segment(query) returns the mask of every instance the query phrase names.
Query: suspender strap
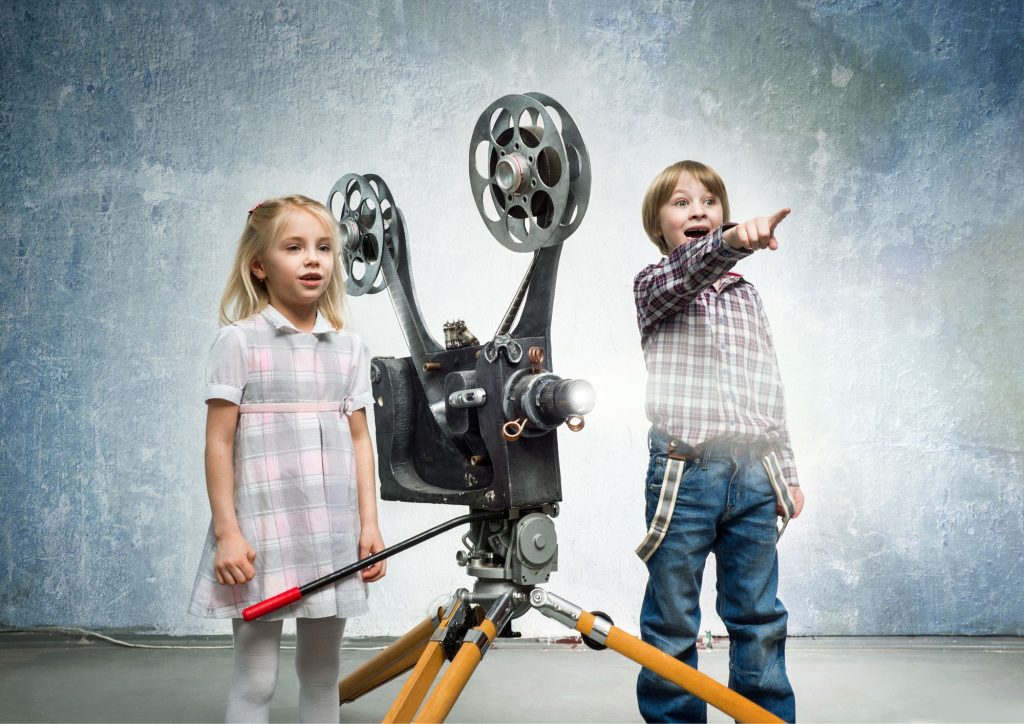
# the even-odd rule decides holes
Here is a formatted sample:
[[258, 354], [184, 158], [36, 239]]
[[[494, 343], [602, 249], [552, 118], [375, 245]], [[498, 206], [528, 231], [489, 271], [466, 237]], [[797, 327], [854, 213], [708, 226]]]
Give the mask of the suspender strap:
[[772, 451], [762, 458], [762, 462], [766, 470], [780, 507], [783, 511], [782, 518], [777, 534], [777, 539], [781, 537], [795, 510], [795, 504], [790, 495], [776, 453]]
[[686, 464], [685, 460], [669, 457], [667, 461], [657, 508], [652, 520], [650, 527], [641, 543], [635, 550], [636, 554], [646, 563], [659, 547], [667, 533], [674, 509], [680, 483]]
[[[667, 459], [658, 505], [647, 533], [635, 550], [638, 557], [646, 563], [658, 549], [666, 536], [671, 521], [683, 474], [688, 464], [699, 464], [707, 458], [706, 451], [693, 451], [698, 457], [690, 461], [672, 456], [671, 451]], [[760, 459], [766, 471], [782, 513], [777, 533], [777, 539], [782, 536], [795, 510], [795, 504], [789, 492], [776, 452], [771, 451]]]

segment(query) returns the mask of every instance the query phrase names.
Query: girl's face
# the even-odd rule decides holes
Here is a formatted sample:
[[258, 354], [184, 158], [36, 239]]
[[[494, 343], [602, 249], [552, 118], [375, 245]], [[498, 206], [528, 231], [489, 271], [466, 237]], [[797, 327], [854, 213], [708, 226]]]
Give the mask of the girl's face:
[[664, 238], [670, 251], [686, 243], [704, 236], [721, 226], [724, 220], [722, 206], [719, 199], [689, 173], [680, 173], [674, 190], [668, 201], [659, 211], [659, 232]]
[[271, 304], [280, 309], [305, 310], [316, 306], [319, 298], [325, 291], [334, 271], [335, 255], [330, 235], [316, 216], [302, 209], [292, 209], [277, 239], [272, 243], [260, 259], [253, 262], [252, 271], [259, 278], [263, 279], [269, 293]]

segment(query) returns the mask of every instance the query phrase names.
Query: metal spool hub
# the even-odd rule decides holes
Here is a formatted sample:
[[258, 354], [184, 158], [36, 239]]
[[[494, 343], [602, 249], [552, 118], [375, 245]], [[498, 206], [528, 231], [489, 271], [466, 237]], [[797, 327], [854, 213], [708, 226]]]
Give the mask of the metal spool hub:
[[490, 105], [479, 118], [472, 134], [469, 162], [471, 186], [477, 208], [493, 236], [507, 248], [521, 252], [532, 252], [543, 247], [558, 244], [574, 232], [585, 214], [590, 192], [590, 167], [585, 145], [573, 120], [556, 101], [540, 93], [504, 96]]
[[405, 235], [404, 220], [386, 183], [376, 174], [347, 174], [336, 182], [329, 193], [327, 205], [338, 222], [341, 242], [341, 258], [346, 274], [346, 287], [349, 295], [358, 296], [367, 293], [377, 293], [388, 287], [381, 269], [385, 247], [389, 251], [397, 269], [404, 253]]

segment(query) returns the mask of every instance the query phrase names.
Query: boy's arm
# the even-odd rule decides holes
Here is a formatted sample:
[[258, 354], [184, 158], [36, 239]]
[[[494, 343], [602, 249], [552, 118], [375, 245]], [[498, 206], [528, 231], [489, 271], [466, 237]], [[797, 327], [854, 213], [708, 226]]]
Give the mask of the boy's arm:
[[660, 264], [647, 266], [634, 280], [634, 294], [641, 337], [645, 338], [660, 322], [682, 310], [707, 287], [720, 278], [739, 261], [752, 253], [750, 249], [736, 249], [723, 242], [723, 232], [732, 229], [733, 224], [726, 224], [699, 240], [679, 246]]
[[785, 421], [783, 421], [782, 431], [778, 439], [778, 450], [779, 464], [789, 487], [799, 487], [799, 481], [793, 452], [789, 437], [788, 428]]
[[[365, 558], [384, 549], [385, 545], [379, 530], [377, 510], [373, 449], [367, 422], [365, 409], [357, 409], [350, 414], [349, 421], [355, 458], [358, 506], [360, 524], [359, 547], [359, 559]], [[361, 571], [361, 578], [367, 582], [376, 581], [385, 575], [387, 564], [385, 559]]]
[[799, 484], [793, 451], [791, 446], [787, 423], [783, 420], [781, 433], [778, 442], [778, 450], [779, 464], [782, 470], [791, 497], [794, 502], [795, 506], [792, 518], [798, 517], [804, 505], [804, 496]]
[[[771, 415], [779, 421], [778, 434], [776, 441], [776, 450], [779, 460], [779, 465], [795, 506], [792, 518], [798, 517], [804, 505], [804, 496], [800, 486], [785, 410], [785, 397], [783, 389], [779, 387], [779, 393], [772, 406]], [[761, 325], [765, 335], [764, 340], [771, 354], [776, 369], [778, 369], [778, 360], [775, 350], [773, 337], [767, 315], [758, 296], [757, 307]]]
[[722, 276], [738, 261], [759, 249], [778, 250], [778, 243], [774, 235], [775, 228], [792, 212], [789, 208], [784, 208], [769, 216], [758, 217], [739, 223], [726, 223], [711, 234], [693, 243], [685, 243], [673, 250], [662, 264], [648, 266], [634, 279], [634, 293], [641, 335], [644, 339], [660, 321], [682, 310], [704, 289]]
[[744, 249], [752, 251], [763, 249], [778, 250], [778, 243], [774, 235], [775, 228], [791, 213], [791, 209], [787, 207], [780, 210], [769, 216], [758, 217], [733, 225], [722, 234], [725, 244], [735, 249]]
[[786, 482], [790, 497], [794, 502], [793, 520], [799, 516], [804, 506], [804, 495], [799, 484], [793, 451], [789, 439], [788, 427], [783, 419], [782, 430], [778, 442], [777, 452], [779, 459], [779, 464]]

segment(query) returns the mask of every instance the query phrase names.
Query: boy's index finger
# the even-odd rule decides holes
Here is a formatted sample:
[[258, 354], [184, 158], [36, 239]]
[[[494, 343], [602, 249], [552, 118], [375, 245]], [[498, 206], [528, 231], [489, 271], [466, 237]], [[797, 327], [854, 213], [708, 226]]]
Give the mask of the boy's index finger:
[[769, 223], [772, 230], [791, 213], [791, 209], [787, 207], [788, 208], [783, 208], [773, 214], [769, 219]]

